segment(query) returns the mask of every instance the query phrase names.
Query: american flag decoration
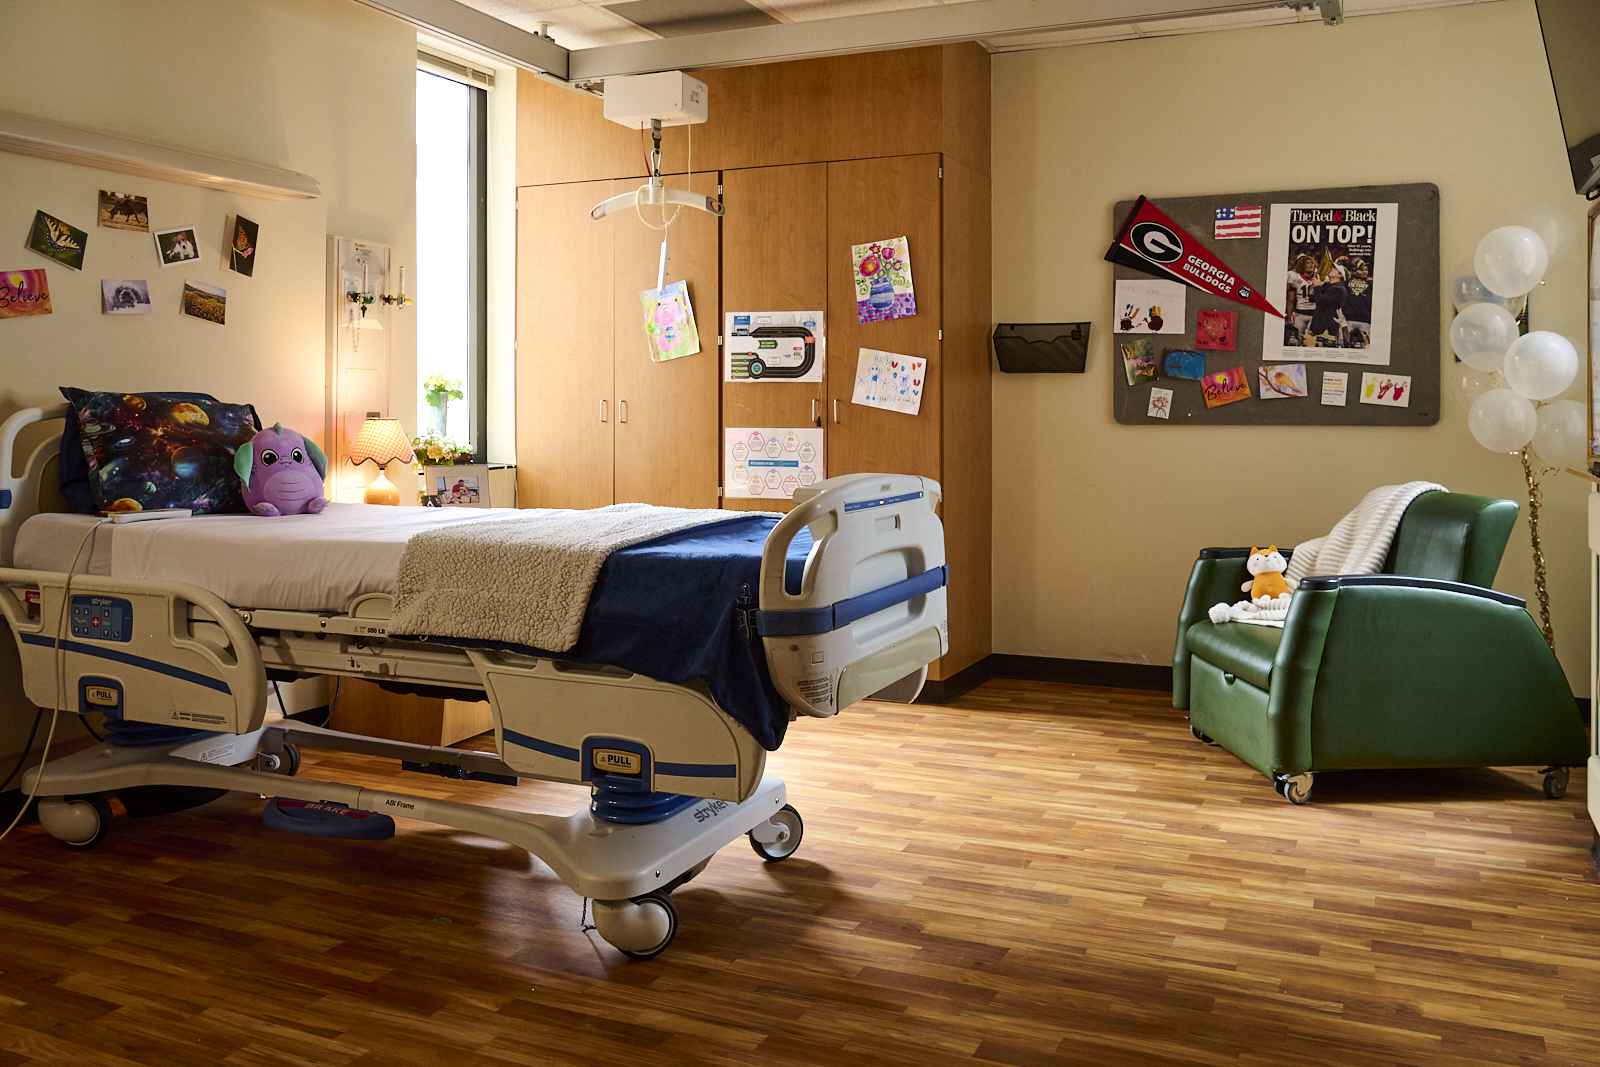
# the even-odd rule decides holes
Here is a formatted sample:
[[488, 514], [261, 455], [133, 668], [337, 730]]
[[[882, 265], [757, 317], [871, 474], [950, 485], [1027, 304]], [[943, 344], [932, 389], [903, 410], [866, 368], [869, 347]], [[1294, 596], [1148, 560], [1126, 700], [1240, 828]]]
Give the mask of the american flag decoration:
[[1262, 206], [1237, 206], [1217, 208], [1215, 212], [1214, 240], [1257, 238], [1261, 237], [1262, 213]]

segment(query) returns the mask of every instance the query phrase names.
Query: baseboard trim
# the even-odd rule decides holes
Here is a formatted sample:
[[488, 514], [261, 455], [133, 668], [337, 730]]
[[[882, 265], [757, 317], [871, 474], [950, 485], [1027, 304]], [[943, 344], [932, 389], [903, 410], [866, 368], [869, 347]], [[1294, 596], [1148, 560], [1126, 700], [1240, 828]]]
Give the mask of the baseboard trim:
[[1171, 692], [1172, 668], [1168, 665], [1143, 664], [996, 653], [989, 655], [947, 679], [927, 682], [918, 703], [947, 703], [958, 698], [982, 683], [995, 678], [1036, 681], [1049, 681], [1089, 686], [1165, 692]]

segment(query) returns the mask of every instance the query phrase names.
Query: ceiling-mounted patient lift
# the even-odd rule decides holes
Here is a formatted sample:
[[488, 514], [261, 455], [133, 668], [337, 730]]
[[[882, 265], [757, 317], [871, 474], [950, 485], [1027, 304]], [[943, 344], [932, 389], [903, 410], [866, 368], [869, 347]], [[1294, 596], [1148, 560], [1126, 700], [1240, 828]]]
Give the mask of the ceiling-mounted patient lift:
[[632, 192], [618, 194], [599, 203], [590, 212], [592, 220], [601, 220], [620, 210], [650, 206], [669, 206], [688, 207], [720, 217], [723, 213], [723, 203], [720, 195], [714, 198], [685, 189], [670, 188], [665, 185], [661, 172], [661, 144], [663, 124], [660, 118], [651, 118], [652, 147], [650, 153], [650, 172], [647, 182]]

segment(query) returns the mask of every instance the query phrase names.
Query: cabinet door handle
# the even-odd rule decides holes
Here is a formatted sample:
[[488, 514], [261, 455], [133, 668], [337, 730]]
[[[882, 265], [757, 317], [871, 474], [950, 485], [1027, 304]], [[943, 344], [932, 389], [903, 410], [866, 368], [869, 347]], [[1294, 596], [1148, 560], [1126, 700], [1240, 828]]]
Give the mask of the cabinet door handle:
[[810, 402], [811, 419], [813, 426], [821, 426], [821, 422], [818, 409], [819, 403], [818, 399], [813, 397]]
[[839, 412], [839, 401], [837, 397], [832, 399], [832, 421], [836, 424], [840, 423]]
[[619, 402], [619, 422], [625, 425], [628, 421], [628, 403], [626, 399], [621, 399]]
[[599, 417], [601, 423], [608, 423], [608, 402], [605, 398], [600, 401], [600, 413]]

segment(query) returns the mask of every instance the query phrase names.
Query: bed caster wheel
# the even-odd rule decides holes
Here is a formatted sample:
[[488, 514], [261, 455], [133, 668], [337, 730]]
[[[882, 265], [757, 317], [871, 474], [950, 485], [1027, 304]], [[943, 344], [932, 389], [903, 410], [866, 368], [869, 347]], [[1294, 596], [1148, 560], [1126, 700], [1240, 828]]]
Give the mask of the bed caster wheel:
[[804, 828], [800, 814], [792, 805], [785, 805], [769, 820], [751, 830], [748, 835], [753, 850], [766, 862], [778, 862], [788, 858], [797, 850], [802, 840]]
[[284, 777], [293, 777], [299, 774], [299, 745], [284, 744], [282, 752], [261, 752], [261, 769], [268, 774], [280, 774]]
[[261, 753], [260, 758], [260, 769], [265, 772], [293, 778], [300, 768], [301, 756], [297, 746], [287, 743], [283, 745], [280, 753]]
[[100, 795], [78, 798], [55, 798], [39, 800], [37, 807], [38, 818], [41, 824], [52, 837], [74, 848], [86, 849], [98, 844], [105, 836], [111, 823], [112, 813], [108, 802]]
[[676, 910], [667, 894], [657, 892], [631, 900], [595, 901], [593, 905], [593, 920], [596, 929], [607, 942], [629, 957], [638, 960], [651, 959], [663, 952], [674, 939], [678, 923]]
[[1570, 779], [1570, 768], [1564, 767], [1551, 767], [1545, 769], [1543, 773], [1543, 789], [1545, 796], [1551, 799], [1562, 799], [1566, 794]]
[[1190, 728], [1192, 736], [1196, 739], [1208, 745], [1217, 745], [1216, 741], [1197, 727], [1191, 721]]
[[1310, 771], [1292, 775], [1280, 774], [1275, 777], [1275, 787], [1280, 796], [1297, 806], [1309, 803], [1313, 785], [1313, 775]]

